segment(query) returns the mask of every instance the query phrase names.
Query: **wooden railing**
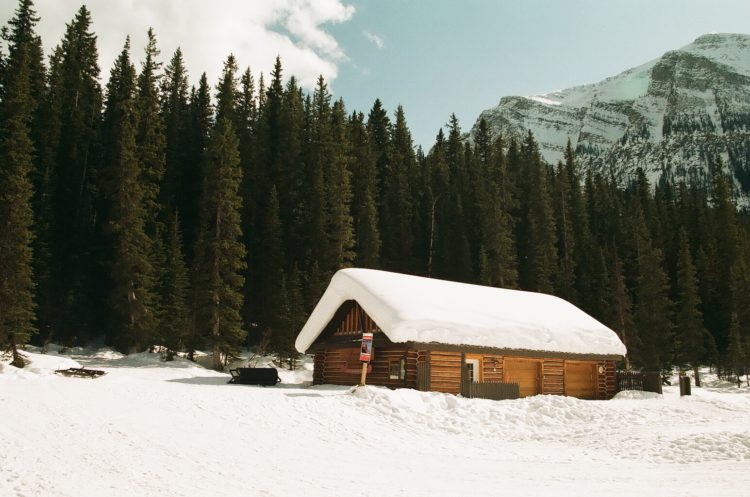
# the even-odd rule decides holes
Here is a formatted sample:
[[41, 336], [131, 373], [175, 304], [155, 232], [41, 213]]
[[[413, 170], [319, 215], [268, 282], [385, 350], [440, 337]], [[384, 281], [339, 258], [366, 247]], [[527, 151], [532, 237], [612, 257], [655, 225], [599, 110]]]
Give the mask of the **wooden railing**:
[[520, 395], [519, 383], [508, 383], [498, 382], [478, 383], [470, 381], [464, 381], [462, 385], [461, 393], [464, 397], [473, 398], [481, 398], [493, 400], [498, 400], [517, 399]]
[[662, 394], [662, 382], [660, 372], [645, 372], [619, 371], [617, 374], [617, 391], [629, 390], [646, 391]]

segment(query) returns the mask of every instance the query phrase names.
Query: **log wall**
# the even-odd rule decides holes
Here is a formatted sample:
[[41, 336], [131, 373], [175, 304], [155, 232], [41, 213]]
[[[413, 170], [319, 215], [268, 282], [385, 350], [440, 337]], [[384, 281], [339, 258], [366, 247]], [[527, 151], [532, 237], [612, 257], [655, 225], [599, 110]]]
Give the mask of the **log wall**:
[[542, 393], [553, 395], [564, 395], [564, 361], [560, 359], [546, 359], [543, 361], [542, 372], [543, 376], [542, 381]]
[[[430, 365], [430, 376], [431, 390], [457, 394], [461, 392], [461, 353], [453, 351], [434, 351], [419, 351], [418, 355], [419, 361], [427, 361]], [[565, 360], [545, 358], [538, 360], [542, 363], [540, 393], [554, 395], [565, 395]], [[591, 362], [597, 366], [597, 389], [596, 393], [597, 399], [609, 399], [616, 393], [615, 374], [615, 365], [614, 361]], [[482, 358], [482, 377], [484, 383], [504, 382], [504, 363], [506, 359], [517, 359], [530, 360], [534, 358], [521, 358], [484, 354]], [[599, 374], [598, 370], [599, 365], [605, 366], [605, 374]]]
[[462, 360], [460, 352], [429, 351], [431, 390], [448, 393], [459, 394], [461, 389], [461, 368]]
[[503, 357], [495, 355], [484, 355], [483, 358], [482, 365], [484, 382], [489, 383], [502, 382], [503, 372]]
[[[378, 347], [373, 349], [373, 359], [369, 364], [366, 382], [367, 384], [397, 388], [417, 388], [417, 352], [401, 346], [393, 346], [391, 347]], [[361, 377], [361, 363], [359, 359], [359, 348], [327, 348], [316, 353], [313, 380], [314, 384], [355, 385], [359, 384]], [[391, 362], [400, 364], [401, 359], [405, 360], [405, 375], [404, 379], [396, 378], [390, 378], [390, 370]]]
[[[600, 361], [597, 365], [598, 385], [597, 399], [607, 400], [612, 398], [617, 393], [616, 374], [616, 370], [615, 361]], [[598, 367], [604, 367], [604, 373], [598, 373]]]

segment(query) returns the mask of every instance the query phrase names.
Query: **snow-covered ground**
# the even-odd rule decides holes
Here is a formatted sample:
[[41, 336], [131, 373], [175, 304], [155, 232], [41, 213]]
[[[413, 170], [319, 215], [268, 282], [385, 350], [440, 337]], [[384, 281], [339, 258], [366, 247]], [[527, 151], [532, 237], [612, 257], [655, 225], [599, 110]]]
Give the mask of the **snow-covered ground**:
[[[471, 400], [443, 394], [368, 387], [354, 390], [344, 387], [310, 387], [311, 364], [306, 361], [300, 371], [281, 373], [283, 384], [267, 388], [226, 384], [229, 375], [213, 372], [182, 359], [169, 363], [160, 362], [156, 354], [121, 355], [105, 349], [97, 351], [72, 350], [71, 355], [27, 353], [32, 365], [22, 370], [0, 365], [0, 496], [293, 496], [454, 496], [458, 494], [548, 496], [750, 496], [750, 389], [708, 380], [706, 388], [693, 388], [693, 396], [680, 398], [676, 387], [666, 387], [664, 395], [625, 393], [610, 401], [581, 401], [566, 397], [540, 396], [512, 401]], [[108, 374], [96, 380], [55, 376], [54, 369], [80, 366], [104, 369]]]

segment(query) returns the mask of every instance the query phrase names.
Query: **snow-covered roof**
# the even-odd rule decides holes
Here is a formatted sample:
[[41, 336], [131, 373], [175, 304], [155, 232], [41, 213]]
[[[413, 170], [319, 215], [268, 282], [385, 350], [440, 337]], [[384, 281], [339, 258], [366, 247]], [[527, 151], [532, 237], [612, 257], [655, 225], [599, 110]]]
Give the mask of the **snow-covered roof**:
[[342, 304], [349, 300], [355, 300], [375, 322], [389, 339], [394, 343], [412, 342], [593, 355], [612, 355], [623, 356], [626, 352], [625, 346], [613, 331], [567, 301], [550, 295], [467, 284], [374, 270], [349, 268], [337, 272], [297, 338], [295, 345], [298, 351], [305, 352], [324, 330]]

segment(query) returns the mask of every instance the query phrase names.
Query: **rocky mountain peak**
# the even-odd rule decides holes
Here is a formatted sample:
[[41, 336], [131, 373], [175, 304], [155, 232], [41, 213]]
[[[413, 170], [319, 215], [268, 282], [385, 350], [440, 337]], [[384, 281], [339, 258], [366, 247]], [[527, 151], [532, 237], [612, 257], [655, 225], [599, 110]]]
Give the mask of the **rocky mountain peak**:
[[524, 97], [504, 97], [496, 107], [482, 112], [479, 119], [485, 119], [494, 133], [520, 138], [531, 130], [539, 143], [543, 158], [553, 164], [560, 160], [568, 138], [575, 148], [582, 166], [615, 175], [624, 184], [638, 167], [644, 168], [652, 184], [661, 179], [705, 182], [709, 162], [720, 157], [735, 179], [735, 193], [739, 202], [746, 203], [750, 192], [750, 34], [704, 34], [690, 44], [597, 83], [575, 87], [547, 94]]

